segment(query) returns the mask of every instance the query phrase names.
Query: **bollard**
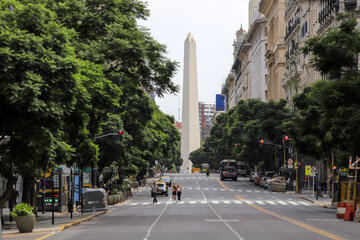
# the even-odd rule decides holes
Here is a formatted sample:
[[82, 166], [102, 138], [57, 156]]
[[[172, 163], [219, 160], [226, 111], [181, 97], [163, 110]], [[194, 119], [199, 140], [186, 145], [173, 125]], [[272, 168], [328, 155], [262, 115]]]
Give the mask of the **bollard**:
[[352, 204], [346, 204], [346, 208], [344, 217], [344, 221], [353, 221], [354, 217], [354, 210]]
[[92, 212], [96, 212], [96, 210], [95, 205], [92, 210]]
[[337, 215], [336, 215], [338, 219], [343, 219], [345, 214], [346, 208], [346, 203], [344, 203], [338, 202], [337, 205]]

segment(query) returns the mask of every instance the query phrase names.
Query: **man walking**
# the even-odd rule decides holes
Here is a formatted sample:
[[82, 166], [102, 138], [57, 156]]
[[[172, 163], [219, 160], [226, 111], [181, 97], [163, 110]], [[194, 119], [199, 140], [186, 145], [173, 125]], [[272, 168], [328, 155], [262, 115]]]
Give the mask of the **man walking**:
[[153, 186], [151, 191], [153, 199], [153, 204], [158, 202], [157, 199], [158, 186], [157, 186], [155, 182], [154, 181]]

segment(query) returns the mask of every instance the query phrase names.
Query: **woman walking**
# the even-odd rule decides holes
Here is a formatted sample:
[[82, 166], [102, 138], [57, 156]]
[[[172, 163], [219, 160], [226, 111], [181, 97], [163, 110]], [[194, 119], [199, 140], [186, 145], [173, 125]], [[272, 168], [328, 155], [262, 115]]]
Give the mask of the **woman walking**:
[[178, 183], [177, 187], [177, 191], [178, 201], [181, 201], [181, 198], [182, 188]]
[[174, 184], [176, 183], [173, 183], [172, 190], [172, 197], [174, 201], [176, 201], [177, 189], [176, 185]]

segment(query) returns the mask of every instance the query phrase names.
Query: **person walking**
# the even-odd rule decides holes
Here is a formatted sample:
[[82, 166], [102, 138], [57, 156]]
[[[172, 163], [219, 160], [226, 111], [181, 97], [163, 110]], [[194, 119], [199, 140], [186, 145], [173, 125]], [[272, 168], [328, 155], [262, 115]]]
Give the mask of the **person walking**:
[[177, 193], [178, 201], [181, 201], [181, 198], [182, 188], [178, 183], [177, 188]]
[[174, 201], [176, 201], [177, 189], [177, 187], [175, 183], [173, 183], [172, 190], [172, 197]]
[[208, 178], [210, 174], [210, 170], [208, 169], [207, 168], [206, 174], [207, 178]]
[[153, 199], [153, 203], [157, 203], [158, 201], [157, 202], [157, 197], [158, 187], [154, 181], [153, 186], [151, 191]]

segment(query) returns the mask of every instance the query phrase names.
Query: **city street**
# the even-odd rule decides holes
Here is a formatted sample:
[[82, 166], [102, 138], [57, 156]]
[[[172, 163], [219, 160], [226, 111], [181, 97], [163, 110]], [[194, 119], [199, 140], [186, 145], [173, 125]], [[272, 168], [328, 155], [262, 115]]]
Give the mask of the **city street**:
[[247, 178], [239, 178], [237, 182], [233, 181], [220, 182], [217, 174], [208, 178], [203, 174], [171, 174], [175, 182], [183, 187], [182, 201], [178, 203], [171, 200], [171, 194], [167, 197], [158, 195], [158, 204], [153, 204], [150, 195], [150, 188], [146, 187], [140, 192], [135, 192], [133, 197], [122, 205], [113, 207], [110, 212], [78, 225], [52, 235], [47, 239], [105, 239], [147, 240], [190, 239], [242, 239], [246, 240], [271, 239], [277, 240], [282, 239], [305, 239], [309, 240], [330, 239], [358, 239], [360, 232], [357, 223], [340, 220], [336, 219], [336, 210], [323, 208], [300, 198], [296, 194], [272, 193], [249, 182]]

